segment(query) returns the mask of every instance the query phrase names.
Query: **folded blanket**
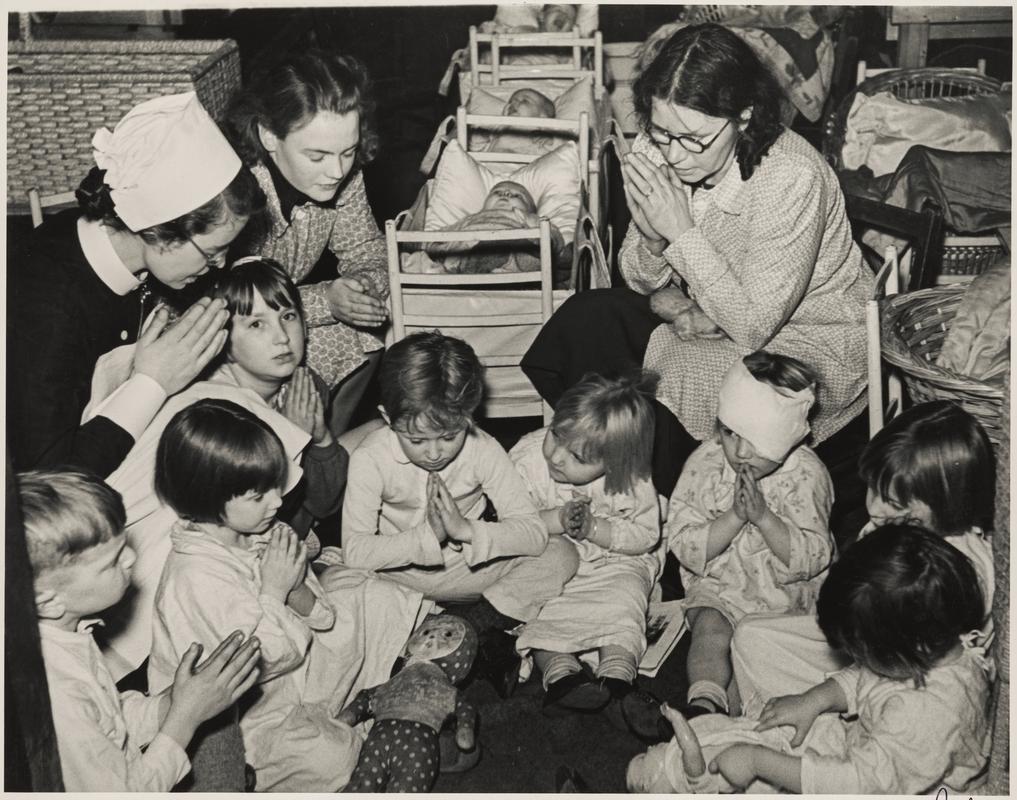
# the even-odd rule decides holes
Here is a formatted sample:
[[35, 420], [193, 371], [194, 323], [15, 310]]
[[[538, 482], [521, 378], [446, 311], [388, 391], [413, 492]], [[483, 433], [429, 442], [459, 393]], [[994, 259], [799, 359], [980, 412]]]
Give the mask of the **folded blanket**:
[[993, 265], [980, 275], [976, 276], [966, 290], [943, 342], [936, 364], [957, 374], [988, 382], [1003, 384], [1009, 365], [1010, 311], [1010, 263], [1008, 259]]

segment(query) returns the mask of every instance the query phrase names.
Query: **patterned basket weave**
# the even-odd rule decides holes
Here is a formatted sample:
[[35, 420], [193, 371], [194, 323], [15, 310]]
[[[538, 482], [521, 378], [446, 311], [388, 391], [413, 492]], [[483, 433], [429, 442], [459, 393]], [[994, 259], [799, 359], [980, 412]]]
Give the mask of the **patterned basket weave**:
[[1001, 407], [1003, 395], [1002, 387], [954, 373], [937, 365], [936, 360], [951, 322], [965, 291], [965, 286], [948, 285], [894, 295], [880, 302], [882, 357], [901, 371], [909, 396], [916, 403], [934, 400], [950, 400], [972, 414], [984, 428], [990, 439], [997, 447], [1001, 439]]
[[94, 164], [90, 139], [100, 126], [112, 127], [132, 106], [154, 97], [193, 90], [213, 117], [220, 118], [241, 78], [238, 47], [232, 40], [124, 41], [74, 41], [38, 40], [8, 43], [7, 110], [8, 206], [25, 203], [25, 191], [35, 186], [42, 195], [73, 190]]

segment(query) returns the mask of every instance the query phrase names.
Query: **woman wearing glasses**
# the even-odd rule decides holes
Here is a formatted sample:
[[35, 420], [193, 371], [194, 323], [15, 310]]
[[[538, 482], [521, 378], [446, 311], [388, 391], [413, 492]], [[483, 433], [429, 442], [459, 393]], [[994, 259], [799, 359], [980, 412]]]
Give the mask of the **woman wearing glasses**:
[[[280, 62], [263, 65], [234, 101], [229, 116], [232, 139], [268, 198], [267, 215], [249, 229], [239, 250], [276, 259], [299, 286], [308, 327], [307, 364], [322, 377], [334, 393], [329, 426], [336, 436], [344, 431], [382, 354], [382, 341], [377, 332], [387, 319], [388, 278], [385, 245], [368, 203], [362, 168], [378, 151], [378, 139], [373, 126], [373, 107], [366, 70], [356, 59], [322, 51], [287, 54]], [[319, 282], [308, 278], [326, 253], [337, 261], [338, 278]]]
[[[14, 240], [9, 255], [9, 326], [8, 437], [16, 469], [71, 463], [105, 476], [116, 467], [167, 397], [189, 384], [224, 344], [227, 314], [221, 301], [200, 300], [171, 324], [168, 309], [153, 312], [159, 299], [170, 299], [205, 273], [222, 265], [228, 247], [250, 217], [264, 207], [263, 193], [193, 92], [156, 98], [137, 105], [111, 131], [102, 127], [92, 140], [96, 164], [76, 192], [80, 208], [53, 215], [30, 235]], [[83, 426], [80, 418], [89, 398], [94, 368], [104, 354], [136, 340], [137, 346], [128, 369], [131, 378], [104, 404], [101, 414]]]
[[818, 409], [812, 423], [814, 444], [827, 439], [861, 412], [865, 403], [864, 304], [873, 282], [852, 239], [843, 197], [834, 174], [813, 146], [780, 124], [781, 89], [748, 46], [724, 27], [709, 24], [684, 27], [659, 46], [633, 85], [634, 105], [643, 128], [622, 166], [626, 202], [632, 219], [620, 252], [620, 269], [628, 288], [582, 292], [569, 299], [544, 328], [522, 362], [527, 375], [550, 404], [586, 371], [622, 371], [642, 365], [659, 373], [654, 479], [659, 491], [669, 496], [690, 450], [714, 431], [716, 399], [724, 372], [737, 358], [761, 348], [798, 358], [819, 372]]

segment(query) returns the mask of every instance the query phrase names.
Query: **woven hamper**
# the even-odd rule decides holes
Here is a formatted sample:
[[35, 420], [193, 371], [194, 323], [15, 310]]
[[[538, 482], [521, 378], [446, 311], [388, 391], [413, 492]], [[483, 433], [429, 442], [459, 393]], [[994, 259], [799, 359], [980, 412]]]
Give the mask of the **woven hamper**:
[[1001, 408], [1004, 387], [958, 374], [937, 365], [936, 360], [966, 287], [954, 285], [946, 285], [890, 296], [881, 301], [880, 316], [882, 355], [887, 362], [899, 369], [909, 396], [916, 403], [937, 400], [952, 401], [973, 415], [983, 427], [994, 445], [998, 447], [1002, 435]]
[[221, 118], [240, 79], [239, 50], [233, 40], [190, 40], [162, 41], [35, 40], [8, 43], [7, 110], [8, 207], [25, 203], [25, 191], [35, 186], [43, 195], [74, 190], [94, 164], [90, 139], [100, 126], [112, 127], [136, 104], [158, 96], [194, 90], [212, 117]]

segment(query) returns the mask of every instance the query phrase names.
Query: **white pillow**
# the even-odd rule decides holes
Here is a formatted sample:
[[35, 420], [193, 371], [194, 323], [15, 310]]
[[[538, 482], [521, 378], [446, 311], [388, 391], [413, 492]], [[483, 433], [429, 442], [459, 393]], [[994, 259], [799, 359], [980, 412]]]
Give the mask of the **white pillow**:
[[446, 147], [438, 164], [430, 195], [424, 228], [429, 231], [441, 230], [481, 210], [491, 187], [504, 180], [517, 181], [529, 191], [536, 202], [538, 215], [549, 219], [561, 232], [566, 242], [572, 241], [580, 203], [580, 175], [576, 142], [569, 142], [509, 174], [498, 174], [476, 160], [462, 149], [457, 140], [453, 140]]
[[842, 158], [845, 169], [857, 169], [864, 165], [869, 167], [876, 176], [893, 173], [910, 147], [919, 144], [938, 149], [962, 152], [1011, 151], [1010, 109], [1011, 93], [911, 100], [899, 99], [889, 92], [880, 92], [869, 97], [858, 92], [847, 117]]

